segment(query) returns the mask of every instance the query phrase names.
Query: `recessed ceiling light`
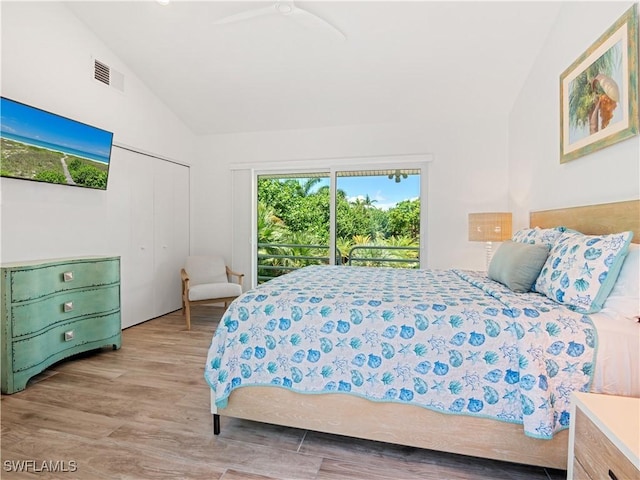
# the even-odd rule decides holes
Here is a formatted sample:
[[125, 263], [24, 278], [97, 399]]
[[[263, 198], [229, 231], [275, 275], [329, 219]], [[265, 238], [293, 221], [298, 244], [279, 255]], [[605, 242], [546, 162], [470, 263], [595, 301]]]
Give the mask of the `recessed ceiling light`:
[[170, 0], [156, 0], [158, 4], [162, 5], [163, 6], [167, 6], [170, 2]]

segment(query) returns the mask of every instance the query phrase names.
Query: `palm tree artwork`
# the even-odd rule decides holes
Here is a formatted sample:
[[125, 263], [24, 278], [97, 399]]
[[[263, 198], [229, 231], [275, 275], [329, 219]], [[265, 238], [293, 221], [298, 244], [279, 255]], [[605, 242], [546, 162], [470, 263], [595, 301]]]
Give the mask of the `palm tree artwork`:
[[620, 41], [605, 52], [571, 82], [569, 92], [569, 118], [570, 132], [578, 137], [571, 139], [571, 143], [584, 137], [592, 135], [608, 127], [620, 102], [620, 88], [614, 78], [620, 70], [622, 58]]
[[637, 3], [631, 7], [579, 57], [561, 74], [560, 97], [561, 104], [560, 121], [561, 132], [560, 153], [560, 163], [564, 163], [592, 153], [634, 136], [639, 132], [640, 117], [638, 111], [638, 21]]

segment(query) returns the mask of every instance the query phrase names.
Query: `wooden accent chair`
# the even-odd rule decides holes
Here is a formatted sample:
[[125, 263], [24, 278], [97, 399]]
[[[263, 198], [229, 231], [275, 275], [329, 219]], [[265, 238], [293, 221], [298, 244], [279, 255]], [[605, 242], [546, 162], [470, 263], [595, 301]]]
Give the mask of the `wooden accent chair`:
[[[181, 270], [182, 286], [182, 314], [186, 316], [187, 330], [190, 330], [190, 314], [191, 306], [199, 304], [205, 304], [224, 303], [225, 309], [230, 302], [242, 293], [242, 285], [244, 274], [232, 271], [229, 267], [225, 265], [224, 259], [218, 256], [188, 256], [185, 265]], [[235, 276], [236, 282], [228, 281]]]

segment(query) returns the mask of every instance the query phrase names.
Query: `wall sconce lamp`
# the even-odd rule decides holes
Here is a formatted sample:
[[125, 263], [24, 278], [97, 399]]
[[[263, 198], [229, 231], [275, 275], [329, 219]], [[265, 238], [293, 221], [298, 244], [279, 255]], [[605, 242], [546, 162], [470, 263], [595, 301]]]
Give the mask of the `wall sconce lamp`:
[[487, 271], [493, 254], [492, 249], [492, 242], [500, 242], [511, 239], [512, 233], [512, 214], [509, 212], [493, 212], [489, 213], [470, 213], [468, 218], [469, 224], [469, 241], [481, 241], [486, 242], [486, 265]]

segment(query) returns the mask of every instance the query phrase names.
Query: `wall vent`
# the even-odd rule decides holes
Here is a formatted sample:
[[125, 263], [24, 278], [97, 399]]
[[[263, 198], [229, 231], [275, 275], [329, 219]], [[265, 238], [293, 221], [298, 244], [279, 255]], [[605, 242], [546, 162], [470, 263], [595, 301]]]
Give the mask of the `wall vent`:
[[94, 60], [94, 78], [99, 81], [107, 85], [110, 85], [110, 67], [107, 65], [97, 60]]
[[98, 81], [114, 88], [124, 93], [124, 74], [113, 69], [108, 65], [95, 59], [94, 60], [94, 79]]

